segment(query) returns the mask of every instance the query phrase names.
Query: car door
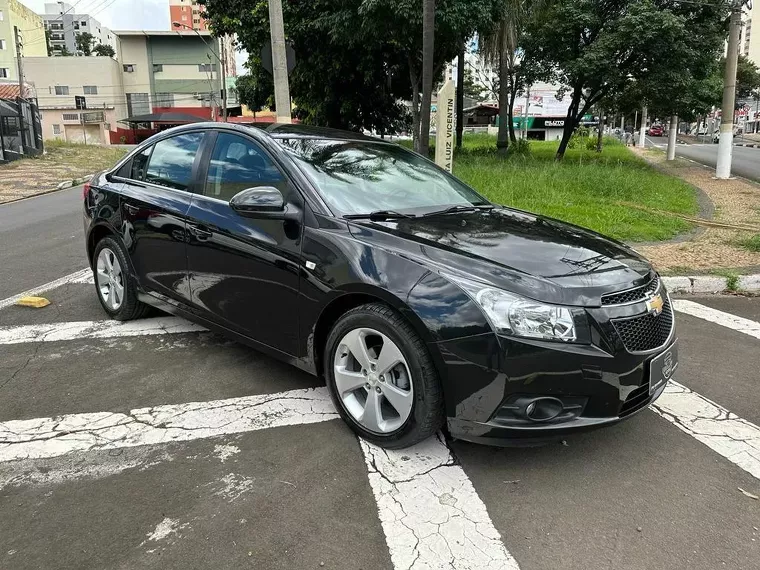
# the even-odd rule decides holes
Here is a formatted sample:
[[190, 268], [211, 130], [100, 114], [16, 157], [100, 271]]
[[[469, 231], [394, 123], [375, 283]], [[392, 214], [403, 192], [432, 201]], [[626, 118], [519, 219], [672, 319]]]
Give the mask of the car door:
[[[269, 154], [251, 138], [237, 133], [220, 131], [208, 142], [201, 172], [203, 179], [203, 190], [193, 198], [188, 215], [188, 237], [187, 252], [192, 304], [206, 316], [224, 326], [287, 354], [296, 355], [298, 339], [297, 305], [302, 226], [303, 199]], [[277, 188], [282, 194], [287, 209], [298, 214], [296, 219], [265, 219], [238, 214], [230, 205], [230, 200], [242, 190], [265, 186]]]
[[124, 184], [120, 206], [122, 212], [125, 238], [135, 272], [142, 287], [169, 299], [189, 303], [189, 290], [187, 281], [186, 228], [186, 217], [195, 187], [201, 146], [205, 135], [203, 131], [181, 133], [161, 140], [146, 148], [121, 168], [117, 174]]

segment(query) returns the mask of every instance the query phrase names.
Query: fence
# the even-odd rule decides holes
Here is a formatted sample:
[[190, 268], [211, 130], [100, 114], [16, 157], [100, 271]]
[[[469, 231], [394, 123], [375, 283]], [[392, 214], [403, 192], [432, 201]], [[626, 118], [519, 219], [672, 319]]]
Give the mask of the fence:
[[41, 122], [41, 117], [37, 105], [28, 100], [20, 99], [13, 100], [5, 99], [0, 99], [0, 164], [18, 159], [24, 156], [37, 156], [43, 154], [43, 144]]

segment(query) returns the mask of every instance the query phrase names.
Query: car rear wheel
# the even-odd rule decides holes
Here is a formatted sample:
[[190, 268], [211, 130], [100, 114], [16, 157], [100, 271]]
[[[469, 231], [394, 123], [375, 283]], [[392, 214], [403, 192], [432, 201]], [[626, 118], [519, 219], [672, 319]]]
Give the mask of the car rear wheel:
[[324, 359], [326, 381], [335, 405], [341, 416], [358, 435], [369, 441], [388, 448], [403, 448], [418, 442], [432, 435], [442, 426], [444, 418], [442, 390], [438, 376], [426, 346], [411, 326], [391, 308], [382, 304], [367, 304], [347, 312], [334, 326], [327, 340]]
[[96, 290], [101, 304], [111, 318], [122, 321], [131, 320], [143, 317], [150, 308], [137, 299], [136, 287], [133, 278], [129, 275], [126, 255], [123, 248], [118, 241], [111, 237], [104, 237], [96, 246], [93, 256], [93, 270]]

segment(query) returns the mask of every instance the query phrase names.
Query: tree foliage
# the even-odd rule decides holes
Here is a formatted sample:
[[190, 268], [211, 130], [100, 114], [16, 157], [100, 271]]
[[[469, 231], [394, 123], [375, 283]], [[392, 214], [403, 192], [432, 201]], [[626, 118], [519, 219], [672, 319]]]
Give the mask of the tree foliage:
[[76, 36], [75, 41], [76, 48], [77, 52], [81, 52], [85, 56], [90, 56], [92, 53], [92, 47], [95, 40], [94, 36], [88, 32], [83, 32]]
[[[316, 0], [300, 2], [285, 0], [283, 9], [286, 37], [292, 43], [296, 56], [296, 65], [290, 77], [290, 90], [300, 118], [305, 122], [346, 129], [367, 129], [382, 133], [390, 133], [408, 129], [408, 110], [400, 101], [412, 101], [413, 131], [418, 133], [422, 59], [422, 5], [420, 0]], [[470, 36], [484, 17], [489, 17], [494, 0], [436, 0], [434, 59], [434, 84], [441, 78], [445, 64], [455, 57], [463, 40]], [[269, 38], [268, 6], [266, 0], [203, 0], [211, 28], [216, 34], [236, 33], [239, 44], [251, 54], [258, 54]]]
[[271, 110], [276, 110], [274, 96], [274, 86], [272, 77], [261, 65], [260, 61], [256, 58], [252, 56], [247, 65], [249, 69], [249, 73], [238, 77], [236, 81], [236, 89], [240, 103], [245, 104], [249, 109], [255, 113], [261, 111], [263, 107], [267, 107]]
[[[682, 108], [693, 93], [687, 94], [684, 86], [694, 87], [694, 83], [709, 76], [710, 62], [715, 60], [725, 28], [726, 3], [682, 3], [675, 0], [556, 0], [527, 26], [526, 63], [543, 68], [561, 85], [561, 93], [570, 93], [571, 101], [557, 158], [562, 158], [573, 131], [592, 106], [605, 99], [614, 99], [633, 94], [671, 115]], [[683, 99], [675, 96], [680, 93], [684, 95]]]
[[92, 49], [92, 53], [97, 56], [110, 57], [115, 57], [115, 51], [113, 47], [109, 45], [105, 44], [98, 44]]

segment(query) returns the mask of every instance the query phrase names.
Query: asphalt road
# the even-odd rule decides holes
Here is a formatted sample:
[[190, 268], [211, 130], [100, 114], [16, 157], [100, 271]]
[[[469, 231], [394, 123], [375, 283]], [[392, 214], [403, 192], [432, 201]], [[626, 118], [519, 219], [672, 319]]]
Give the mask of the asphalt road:
[[[760, 502], [745, 493], [760, 496], [760, 384], [760, 299], [737, 297], [690, 298], [714, 320], [678, 313], [680, 362], [675, 379], [691, 391], [675, 386], [651, 408], [614, 427], [569, 438], [564, 443], [537, 448], [498, 449], [459, 442], [428, 441], [422, 447], [385, 454], [369, 451], [334, 415], [317, 379], [216, 335], [185, 328], [175, 321], [141, 321], [142, 330], [112, 327], [99, 306], [91, 282], [68, 282], [44, 293], [52, 304], [39, 310], [10, 306], [0, 310], [0, 569], [170, 568], [399, 569], [403, 568], [614, 569], [752, 570], [760, 559]], [[76, 190], [0, 207], [3, 243], [1, 299], [85, 267]], [[24, 237], [24, 254], [15, 254], [6, 236]], [[724, 312], [746, 318], [755, 325], [722, 319]]]
[[[732, 174], [744, 177], [753, 180], [760, 181], [760, 149], [748, 147], [734, 146], [732, 156]], [[697, 143], [693, 144], [677, 144], [676, 155], [682, 157], [691, 159], [714, 168], [716, 166], [718, 145], [710, 143]], [[661, 148], [667, 148], [667, 137], [647, 137], [647, 144]]]

